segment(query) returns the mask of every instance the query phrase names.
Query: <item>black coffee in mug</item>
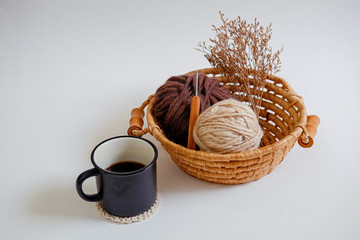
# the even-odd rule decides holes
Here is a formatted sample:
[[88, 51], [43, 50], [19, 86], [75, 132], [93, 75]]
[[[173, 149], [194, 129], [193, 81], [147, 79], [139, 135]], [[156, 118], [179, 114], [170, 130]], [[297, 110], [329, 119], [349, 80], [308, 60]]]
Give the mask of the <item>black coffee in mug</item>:
[[111, 165], [105, 169], [112, 172], [124, 173], [125, 172], [130, 172], [138, 170], [146, 166], [142, 163], [134, 161], [122, 161]]
[[[123, 217], [132, 217], [143, 213], [151, 208], [156, 201], [157, 193], [156, 162], [158, 153], [156, 147], [149, 141], [142, 138], [130, 136], [118, 136], [104, 141], [97, 145], [92, 152], [91, 159], [94, 168], [88, 170], [80, 174], [76, 181], [76, 189], [81, 198], [87, 201], [98, 202], [104, 211], [112, 215]], [[87, 194], [83, 192], [82, 186], [84, 181], [92, 176], [96, 176], [97, 194]]]

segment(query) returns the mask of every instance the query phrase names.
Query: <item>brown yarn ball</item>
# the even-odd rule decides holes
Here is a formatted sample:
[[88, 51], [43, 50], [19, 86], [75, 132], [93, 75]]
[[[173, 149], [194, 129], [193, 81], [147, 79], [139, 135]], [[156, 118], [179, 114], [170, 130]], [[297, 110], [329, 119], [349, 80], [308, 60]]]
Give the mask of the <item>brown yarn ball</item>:
[[[190, 112], [190, 105], [192, 97], [195, 96], [196, 80], [196, 74], [187, 75], [175, 76], [168, 79], [155, 93], [153, 114], [158, 124], [168, 139], [183, 146], [187, 146], [189, 120]], [[235, 97], [224, 87], [219, 83], [217, 79], [208, 77], [207, 74], [199, 73], [198, 78], [198, 95], [200, 99], [200, 113], [201, 113], [211, 106], [219, 101]]]

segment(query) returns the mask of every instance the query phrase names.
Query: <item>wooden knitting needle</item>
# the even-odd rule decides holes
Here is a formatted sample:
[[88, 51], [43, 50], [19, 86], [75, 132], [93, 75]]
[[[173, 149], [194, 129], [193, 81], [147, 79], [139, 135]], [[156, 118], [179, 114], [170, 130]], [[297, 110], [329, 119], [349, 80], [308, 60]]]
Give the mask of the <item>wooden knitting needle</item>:
[[192, 97], [191, 102], [190, 111], [189, 126], [188, 137], [188, 141], [187, 148], [195, 150], [196, 148], [196, 144], [193, 138], [193, 129], [196, 121], [199, 115], [200, 107], [200, 99], [198, 95], [198, 73], [197, 71], [196, 78], [196, 83], [195, 92], [195, 96]]

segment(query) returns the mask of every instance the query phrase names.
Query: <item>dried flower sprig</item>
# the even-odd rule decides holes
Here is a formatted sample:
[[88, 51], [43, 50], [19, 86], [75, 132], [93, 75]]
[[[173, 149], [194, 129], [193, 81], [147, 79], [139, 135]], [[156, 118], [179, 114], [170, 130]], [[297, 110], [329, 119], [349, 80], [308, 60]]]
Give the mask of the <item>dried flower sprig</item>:
[[267, 74], [274, 74], [280, 71], [281, 63], [279, 56], [283, 49], [282, 48], [274, 53], [269, 43], [272, 32], [271, 24], [263, 28], [255, 18], [254, 23], [249, 24], [244, 20], [239, 17], [233, 20], [229, 20], [225, 18], [223, 13], [219, 12], [223, 24], [219, 27], [213, 26], [216, 35], [214, 39], [209, 39], [213, 45], [207, 46], [205, 42], [199, 43], [197, 50], [202, 51], [212, 66], [218, 69], [221, 74], [225, 77], [228, 86], [231, 86], [233, 93], [238, 93], [238, 98], [249, 103], [258, 117], [259, 115], [263, 92]]

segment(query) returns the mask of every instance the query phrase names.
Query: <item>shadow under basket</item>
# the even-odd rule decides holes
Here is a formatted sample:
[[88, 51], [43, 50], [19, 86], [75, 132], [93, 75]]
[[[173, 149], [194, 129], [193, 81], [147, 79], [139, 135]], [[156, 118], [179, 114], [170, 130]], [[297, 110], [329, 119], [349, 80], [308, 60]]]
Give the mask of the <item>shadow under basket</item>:
[[[260, 107], [259, 122], [264, 131], [264, 136], [262, 140], [260, 148], [250, 151], [226, 154], [212, 153], [189, 149], [173, 142], [168, 139], [158, 125], [152, 113], [154, 108], [153, 94], [138, 108], [133, 109], [131, 113], [130, 126], [128, 130], [128, 135], [141, 136], [149, 132], [152, 135], [161, 143], [163, 147], [169, 154], [176, 165], [189, 174], [203, 180], [215, 183], [226, 184], [236, 184], [245, 183], [256, 180], [270, 173], [280, 164], [287, 154], [292, 148], [297, 140], [302, 147], [311, 147], [313, 144], [313, 139], [316, 133], [320, 120], [316, 115], [307, 116], [305, 105], [302, 99], [291, 87], [284, 79], [269, 74], [266, 78], [266, 83], [263, 91], [263, 99]], [[201, 73], [204, 73], [211, 77], [217, 78], [221, 84], [233, 93], [234, 97], [241, 95], [241, 89], [237, 84], [229, 83], [213, 68], [197, 70]], [[147, 105], [147, 112], [146, 116], [148, 128], [142, 129], [143, 124], [144, 110]], [[194, 71], [187, 74], [197, 73]]]

